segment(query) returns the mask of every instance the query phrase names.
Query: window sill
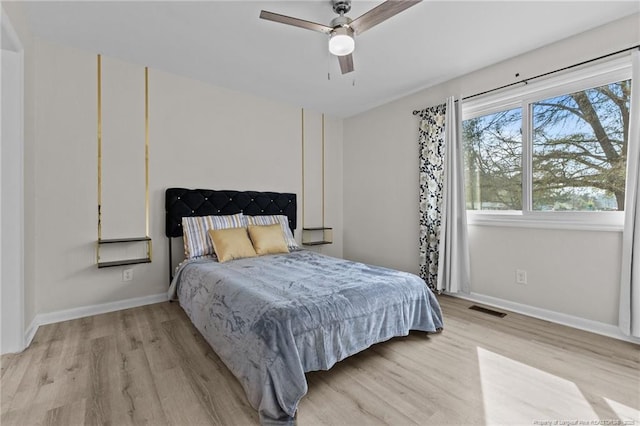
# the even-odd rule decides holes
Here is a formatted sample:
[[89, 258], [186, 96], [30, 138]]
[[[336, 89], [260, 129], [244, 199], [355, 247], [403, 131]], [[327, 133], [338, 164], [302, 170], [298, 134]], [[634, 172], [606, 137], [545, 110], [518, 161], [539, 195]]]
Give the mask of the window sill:
[[622, 232], [624, 227], [623, 221], [618, 218], [607, 218], [603, 220], [567, 218], [549, 218], [531, 217], [515, 214], [476, 214], [468, 212], [467, 217], [467, 225], [480, 226], [513, 227], [523, 228], [546, 229], [553, 229], [587, 231]]

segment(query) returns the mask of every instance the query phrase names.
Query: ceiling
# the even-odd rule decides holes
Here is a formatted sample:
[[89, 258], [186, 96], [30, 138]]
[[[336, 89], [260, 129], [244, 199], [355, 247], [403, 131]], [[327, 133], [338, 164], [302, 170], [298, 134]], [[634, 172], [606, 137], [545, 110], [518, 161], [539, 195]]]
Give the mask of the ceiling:
[[[414, 92], [640, 11], [640, 1], [424, 1], [391, 18], [357, 37], [354, 55], [355, 72], [341, 76], [336, 58], [327, 53], [327, 36], [315, 32], [259, 19], [261, 9], [326, 24], [335, 16], [330, 1], [235, 1], [128, 1], [24, 2], [32, 32], [44, 39], [121, 59], [228, 88], [289, 103], [340, 117], [348, 117]], [[349, 16], [354, 19], [382, 2], [354, 0]]]

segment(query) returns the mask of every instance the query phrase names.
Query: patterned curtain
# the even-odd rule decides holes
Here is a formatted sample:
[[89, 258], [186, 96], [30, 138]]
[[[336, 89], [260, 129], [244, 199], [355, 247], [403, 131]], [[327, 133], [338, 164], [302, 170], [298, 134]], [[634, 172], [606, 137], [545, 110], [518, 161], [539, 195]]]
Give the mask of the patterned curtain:
[[462, 150], [459, 115], [454, 98], [449, 97], [447, 103], [413, 112], [420, 117], [419, 134], [419, 159], [420, 265], [420, 274], [430, 288], [439, 292], [470, 292], [470, 272], [467, 235], [466, 213], [464, 189], [464, 169], [462, 161]]
[[439, 245], [440, 237], [443, 176], [444, 139], [446, 104], [436, 105], [417, 112], [420, 118], [419, 133], [419, 197], [420, 231], [419, 235], [420, 247], [420, 275], [432, 290], [436, 290], [437, 285]]

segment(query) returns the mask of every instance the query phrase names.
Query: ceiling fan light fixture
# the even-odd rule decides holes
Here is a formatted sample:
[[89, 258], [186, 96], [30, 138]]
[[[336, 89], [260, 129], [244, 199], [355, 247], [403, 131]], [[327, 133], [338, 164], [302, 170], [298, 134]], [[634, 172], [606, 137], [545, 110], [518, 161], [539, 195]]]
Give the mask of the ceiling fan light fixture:
[[423, 0], [386, 0], [353, 20], [346, 15], [351, 9], [351, 0], [331, 0], [333, 11], [339, 15], [330, 21], [329, 26], [297, 18], [263, 10], [260, 13], [260, 18], [322, 33], [329, 36], [329, 52], [338, 57], [341, 73], [346, 74], [354, 71], [353, 56], [355, 45], [354, 34], [360, 36], [363, 32], [398, 14], [408, 8], [419, 3]]
[[343, 56], [351, 54], [354, 50], [355, 46], [355, 41], [353, 37], [353, 30], [347, 27], [340, 27], [333, 30], [330, 35], [329, 44], [329, 49], [330, 53], [336, 56]]

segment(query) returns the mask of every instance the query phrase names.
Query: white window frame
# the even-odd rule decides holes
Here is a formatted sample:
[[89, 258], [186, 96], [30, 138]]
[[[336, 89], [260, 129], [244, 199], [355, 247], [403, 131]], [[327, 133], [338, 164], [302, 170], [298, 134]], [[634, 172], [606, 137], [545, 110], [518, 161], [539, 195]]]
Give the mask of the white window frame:
[[[462, 121], [514, 108], [522, 108], [522, 174], [523, 178], [522, 187], [523, 202], [522, 211], [467, 210], [468, 223], [472, 225], [489, 225], [539, 228], [614, 231], [622, 231], [624, 223], [624, 212], [541, 212], [532, 210], [532, 153], [531, 128], [532, 124], [531, 105], [538, 101], [616, 82], [631, 79], [631, 56], [626, 56], [540, 80], [518, 87], [464, 101], [461, 106]], [[637, 159], [627, 158], [627, 175], [638, 167]]]

